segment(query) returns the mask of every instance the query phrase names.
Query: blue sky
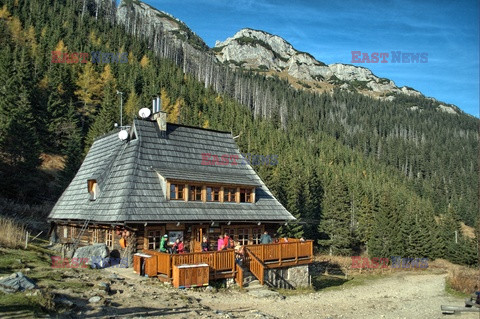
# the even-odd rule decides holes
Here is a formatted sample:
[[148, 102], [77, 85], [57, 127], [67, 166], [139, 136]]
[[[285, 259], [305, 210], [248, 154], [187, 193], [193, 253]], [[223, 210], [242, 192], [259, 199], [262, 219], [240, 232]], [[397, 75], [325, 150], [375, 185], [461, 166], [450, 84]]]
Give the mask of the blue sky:
[[455, 104], [469, 114], [479, 117], [479, 7], [478, 0], [457, 1], [371, 1], [365, 2], [348, 0], [336, 1], [232, 0], [146, 0], [145, 2], [158, 9], [169, 13], [183, 21], [212, 48], [217, 40], [223, 41], [245, 27], [261, 30], [281, 36], [298, 50], [309, 52], [318, 60], [328, 64], [335, 63], [351, 63], [352, 57], [351, 51], [359, 51], [369, 53], [398, 51], [416, 53], [428, 52], [428, 63], [391, 63], [391, 56], [388, 63], [356, 63], [355, 65], [370, 68], [376, 76], [390, 78], [399, 86], [411, 86], [426, 95], [447, 103]]

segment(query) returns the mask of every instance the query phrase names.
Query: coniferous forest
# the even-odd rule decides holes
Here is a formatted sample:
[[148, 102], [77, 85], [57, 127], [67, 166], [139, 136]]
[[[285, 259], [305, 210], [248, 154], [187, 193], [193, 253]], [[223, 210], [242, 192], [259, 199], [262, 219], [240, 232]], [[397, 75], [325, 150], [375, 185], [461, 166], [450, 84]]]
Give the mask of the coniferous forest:
[[[15, 201], [35, 204], [56, 200], [75, 174], [94, 139], [114, 129], [114, 124], [119, 122], [119, 91], [123, 92], [123, 123], [129, 125], [141, 107], [150, 107], [152, 97], [161, 94], [163, 109], [168, 112], [168, 121], [232, 132], [242, 152], [266, 155], [278, 154], [278, 165], [254, 165], [255, 169], [282, 204], [298, 218], [298, 223], [282, 226], [281, 233], [315, 239], [321, 252], [346, 255], [367, 252], [370, 256], [383, 257], [399, 256], [445, 258], [457, 263], [472, 265], [478, 263], [478, 241], [462, 233], [462, 223], [478, 228], [478, 119], [462, 113], [454, 115], [437, 111], [431, 99], [399, 95], [391, 102], [374, 99], [355, 93], [338, 90], [331, 94], [318, 94], [293, 89], [285, 80], [242, 70], [233, 71], [222, 65], [209, 68], [213, 81], [200, 81], [195, 73], [190, 72], [181, 58], [173, 59], [157, 54], [151, 40], [135, 35], [114, 19], [115, 1], [33, 0], [0, 0], [0, 191], [2, 197]], [[128, 54], [128, 63], [52, 63], [52, 52], [111, 52]], [[44, 154], [60, 155], [64, 161], [63, 170], [54, 177], [41, 168]], [[95, 8], [99, 2], [108, 4], [100, 11]], [[198, 45], [206, 52], [209, 48]]]

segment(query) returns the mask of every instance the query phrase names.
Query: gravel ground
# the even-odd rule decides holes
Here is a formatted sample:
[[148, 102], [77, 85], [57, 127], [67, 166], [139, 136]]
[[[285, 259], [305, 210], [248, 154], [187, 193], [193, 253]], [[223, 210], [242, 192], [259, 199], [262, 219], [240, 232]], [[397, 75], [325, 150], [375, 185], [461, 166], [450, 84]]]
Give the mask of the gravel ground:
[[[391, 276], [371, 281], [364, 285], [351, 287], [344, 289], [290, 296], [282, 300], [278, 298], [273, 300], [270, 298], [260, 299], [252, 297], [247, 294], [236, 292], [232, 295], [222, 297], [203, 295], [198, 293], [194, 294], [200, 298], [202, 304], [217, 310], [228, 312], [239, 315], [246, 311], [256, 310], [262, 313], [278, 318], [430, 318], [445, 318], [451, 316], [442, 314], [440, 308], [442, 304], [464, 306], [464, 299], [455, 297], [445, 294], [445, 275], [431, 274], [396, 273]], [[480, 318], [480, 314], [466, 313], [455, 318]]]
[[[118, 315], [132, 318], [128, 310], [134, 310], [137, 319], [143, 317], [156, 318], [269, 318], [417, 318], [448, 318], [453, 316], [442, 314], [440, 308], [442, 304], [464, 306], [464, 300], [445, 293], [445, 275], [441, 274], [401, 272], [385, 277], [368, 281], [362, 285], [283, 297], [279, 295], [273, 297], [261, 298], [233, 289], [215, 293], [196, 290], [179, 290], [169, 287], [158, 288], [159, 283], [146, 285], [138, 276], [132, 275], [130, 269], [125, 274], [119, 273], [120, 276], [128, 275], [127, 281], [133, 288], [125, 289], [129, 292], [122, 295], [116, 308], [108, 307], [99, 312], [93, 309], [83, 314], [100, 316]], [[480, 318], [480, 314], [464, 313], [454, 318]], [[155, 298], [150, 296], [155, 292]]]

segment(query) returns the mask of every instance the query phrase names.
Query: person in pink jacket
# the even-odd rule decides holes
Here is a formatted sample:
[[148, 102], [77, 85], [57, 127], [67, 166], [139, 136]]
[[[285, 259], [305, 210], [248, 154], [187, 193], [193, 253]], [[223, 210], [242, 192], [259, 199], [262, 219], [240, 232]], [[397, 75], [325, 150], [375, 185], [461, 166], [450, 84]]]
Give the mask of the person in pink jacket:
[[217, 243], [217, 250], [219, 251], [223, 250], [225, 246], [224, 242], [223, 235], [219, 235], [219, 237]]

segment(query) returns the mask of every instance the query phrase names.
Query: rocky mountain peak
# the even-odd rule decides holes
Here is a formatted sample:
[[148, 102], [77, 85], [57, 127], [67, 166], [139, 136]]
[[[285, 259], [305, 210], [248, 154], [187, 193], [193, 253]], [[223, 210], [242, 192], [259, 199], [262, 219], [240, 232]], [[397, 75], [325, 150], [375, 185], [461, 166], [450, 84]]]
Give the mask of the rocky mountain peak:
[[364, 94], [388, 100], [392, 100], [397, 93], [422, 96], [421, 92], [407, 87], [398, 88], [392, 80], [377, 77], [367, 68], [338, 63], [328, 65], [316, 59], [309, 53], [298, 51], [289, 43], [279, 36], [262, 31], [246, 28], [240, 30], [232, 37], [228, 38], [224, 41], [217, 41], [213, 49], [218, 60], [223, 63], [227, 63], [232, 67], [236, 68], [241, 67], [267, 73], [267, 75], [274, 74], [288, 78], [294, 86], [320, 91], [331, 91], [335, 86], [346, 90], [357, 91]]

